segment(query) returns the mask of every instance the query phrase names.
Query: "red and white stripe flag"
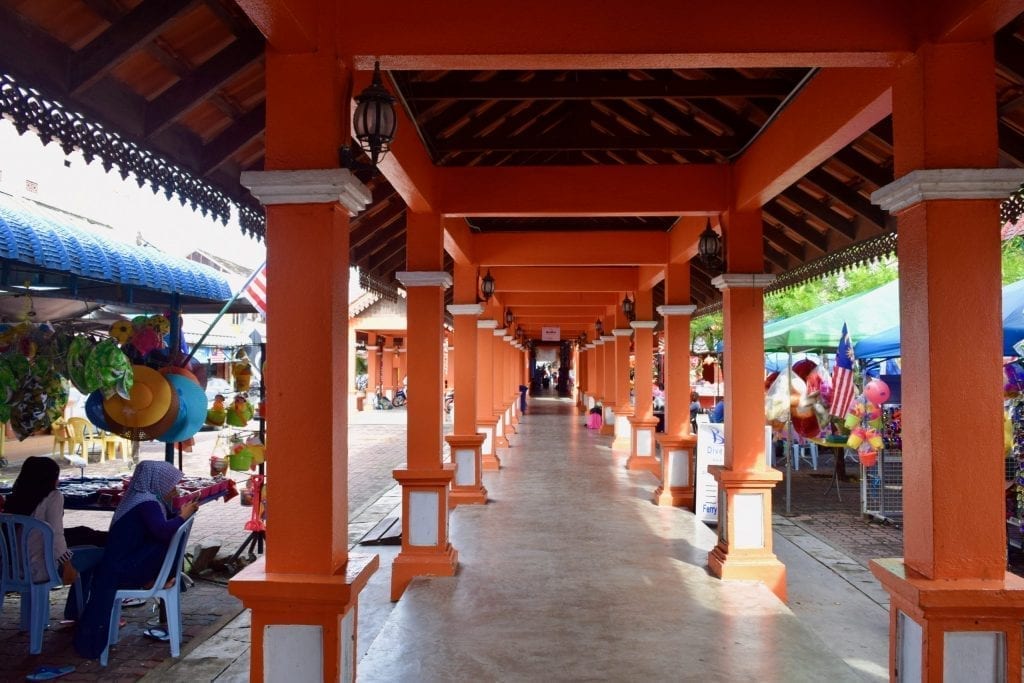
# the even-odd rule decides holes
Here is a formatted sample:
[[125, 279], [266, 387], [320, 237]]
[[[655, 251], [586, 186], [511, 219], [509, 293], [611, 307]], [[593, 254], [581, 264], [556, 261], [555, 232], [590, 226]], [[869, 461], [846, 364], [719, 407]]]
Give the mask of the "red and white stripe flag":
[[266, 299], [267, 293], [266, 270], [266, 262], [250, 277], [248, 285], [244, 289], [244, 293], [246, 297], [261, 316], [265, 318], [267, 314], [267, 306]]
[[856, 391], [853, 368], [854, 356], [853, 346], [848, 331], [846, 323], [843, 324], [842, 335], [837, 348], [835, 364], [832, 375], [832, 399], [829, 414], [834, 416], [844, 417], [854, 396]]

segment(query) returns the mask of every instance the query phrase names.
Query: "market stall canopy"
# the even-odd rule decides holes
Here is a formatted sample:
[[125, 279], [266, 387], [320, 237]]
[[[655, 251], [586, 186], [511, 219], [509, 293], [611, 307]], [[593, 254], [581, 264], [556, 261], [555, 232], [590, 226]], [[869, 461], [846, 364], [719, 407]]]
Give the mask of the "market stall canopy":
[[[1018, 356], [1013, 347], [1014, 344], [1024, 338], [1024, 279], [1004, 286], [1002, 290], [1003, 334], [1003, 356]], [[899, 357], [901, 353], [901, 340], [900, 327], [899, 324], [865, 338], [855, 344], [855, 356], [860, 359], [882, 359]]]
[[896, 280], [875, 289], [824, 305], [798, 315], [765, 325], [765, 351], [804, 350], [834, 350], [838, 344], [843, 324], [847, 324], [853, 340], [880, 332], [899, 320], [899, 286]]
[[198, 263], [166, 254], [152, 248], [126, 244], [76, 226], [76, 217], [38, 204], [0, 193], [0, 288], [14, 294], [60, 298], [141, 307], [167, 307], [171, 302], [171, 294], [179, 294], [183, 310], [218, 305], [230, 299], [232, 292], [227, 279], [215, 270]]

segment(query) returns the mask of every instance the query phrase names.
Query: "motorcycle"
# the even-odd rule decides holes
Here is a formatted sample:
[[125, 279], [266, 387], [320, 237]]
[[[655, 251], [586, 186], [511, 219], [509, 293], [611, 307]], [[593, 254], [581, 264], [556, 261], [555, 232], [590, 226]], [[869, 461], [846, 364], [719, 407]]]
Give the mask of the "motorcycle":
[[452, 413], [454, 402], [454, 390], [449, 390], [451, 391], [446, 392], [444, 398], [444, 412], [449, 415]]
[[378, 387], [377, 391], [375, 392], [374, 409], [379, 410], [389, 410], [394, 407], [391, 401], [384, 395], [381, 387]]
[[401, 407], [405, 405], [407, 401], [406, 390], [403, 388], [397, 390], [392, 400], [391, 401], [394, 407]]

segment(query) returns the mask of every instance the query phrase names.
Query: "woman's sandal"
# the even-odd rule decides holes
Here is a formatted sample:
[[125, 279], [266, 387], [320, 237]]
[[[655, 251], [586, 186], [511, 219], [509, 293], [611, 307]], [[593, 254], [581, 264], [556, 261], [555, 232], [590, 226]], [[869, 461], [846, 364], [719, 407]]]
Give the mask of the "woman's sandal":
[[143, 631], [143, 635], [149, 639], [161, 642], [169, 642], [169, 633], [164, 628], [154, 627], [155, 628], [150, 628]]
[[46, 681], [56, 679], [74, 672], [76, 670], [75, 666], [68, 665], [59, 667], [53, 666], [42, 666], [38, 668], [32, 673], [26, 676], [26, 680], [31, 681]]

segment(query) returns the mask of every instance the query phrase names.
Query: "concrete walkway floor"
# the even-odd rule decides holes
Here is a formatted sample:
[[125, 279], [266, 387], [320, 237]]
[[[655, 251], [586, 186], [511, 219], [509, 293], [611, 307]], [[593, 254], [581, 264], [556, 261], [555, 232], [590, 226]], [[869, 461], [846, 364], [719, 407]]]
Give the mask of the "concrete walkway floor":
[[[380, 554], [380, 568], [360, 597], [357, 653], [359, 681], [634, 681], [657, 675], [673, 681], [824, 681], [887, 681], [888, 597], [863, 565], [800, 524], [775, 515], [775, 551], [788, 568], [789, 605], [783, 605], [763, 586], [750, 583], [723, 583], [706, 574], [706, 554], [715, 542], [714, 532], [681, 508], [658, 508], [649, 502], [657, 482], [651, 474], [626, 472], [624, 456], [611, 453], [611, 439], [581, 427], [568, 401], [531, 397], [530, 409], [503, 460], [503, 470], [485, 474], [490, 504], [457, 508], [451, 515], [452, 541], [460, 553], [460, 570], [455, 578], [416, 579], [398, 603], [389, 602], [390, 568], [398, 547], [359, 547]], [[153, 671], [145, 681], [248, 681], [248, 611], [180, 659]], [[396, 487], [350, 520], [352, 526], [367, 529], [384, 516], [399, 514], [400, 489]], [[799, 492], [809, 506], [829, 505], [816, 479]], [[845, 522], [851, 529], [863, 523], [851, 512]]]
[[[887, 612], [846, 583], [850, 596], [835, 594], [832, 601], [855, 600], [866, 609], [867, 627], [876, 627], [875, 643], [866, 642], [853, 668], [762, 584], [719, 581], [708, 574], [705, 561], [716, 535], [686, 510], [654, 506], [650, 501], [656, 482], [649, 474], [625, 471], [623, 456], [611, 453], [609, 440], [581, 427], [569, 401], [534, 399], [500, 471], [485, 478], [492, 502], [488, 506], [460, 507], [452, 517], [452, 543], [460, 551], [460, 568], [456, 578], [417, 578], [402, 597], [357, 667], [360, 681], [578, 681], [582, 680], [817, 681], [871, 680], [884, 671], [884, 650]], [[799, 585], [804, 586], [830, 572], [823, 564], [812, 561]]]

